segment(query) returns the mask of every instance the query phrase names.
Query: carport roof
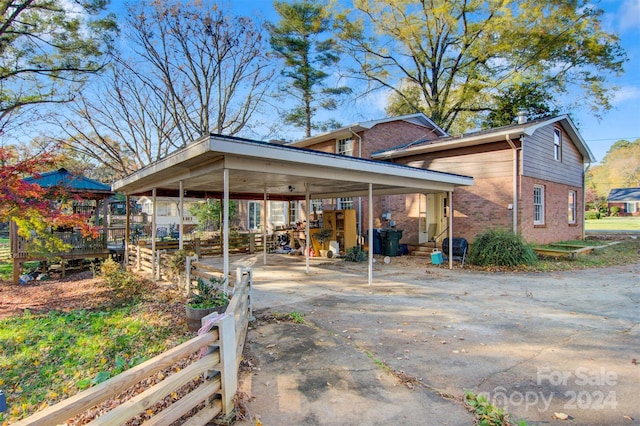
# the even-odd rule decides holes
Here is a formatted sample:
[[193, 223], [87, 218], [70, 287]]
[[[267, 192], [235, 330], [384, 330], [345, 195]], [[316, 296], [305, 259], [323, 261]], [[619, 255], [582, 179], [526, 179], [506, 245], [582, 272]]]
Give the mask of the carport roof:
[[262, 199], [266, 192], [272, 200], [292, 200], [305, 198], [305, 183], [312, 198], [331, 198], [367, 195], [371, 183], [374, 195], [421, 193], [452, 191], [455, 186], [466, 186], [474, 184], [472, 177], [423, 169], [381, 161], [364, 159], [228, 136], [211, 134], [111, 184], [112, 190], [131, 195], [147, 195], [155, 188], [158, 196], [178, 196], [181, 181], [185, 196], [202, 198], [222, 196], [224, 187], [223, 169], [229, 169], [229, 191], [231, 199]]

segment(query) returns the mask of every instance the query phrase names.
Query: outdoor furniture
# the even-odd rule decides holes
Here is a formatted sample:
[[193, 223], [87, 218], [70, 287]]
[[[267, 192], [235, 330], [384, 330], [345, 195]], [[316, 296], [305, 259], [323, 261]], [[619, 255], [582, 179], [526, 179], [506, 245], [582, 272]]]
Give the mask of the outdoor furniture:
[[[468, 243], [466, 239], [462, 238], [452, 238], [452, 259], [461, 261], [463, 268], [466, 259], [466, 255], [468, 251]], [[445, 238], [442, 245], [442, 249], [444, 260], [448, 260], [449, 250], [449, 238]]]

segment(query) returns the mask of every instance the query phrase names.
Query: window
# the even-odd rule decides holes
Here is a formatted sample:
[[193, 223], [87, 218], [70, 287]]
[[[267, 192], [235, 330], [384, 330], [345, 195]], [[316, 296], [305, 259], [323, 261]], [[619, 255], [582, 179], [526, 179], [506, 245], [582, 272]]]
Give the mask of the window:
[[572, 190], [568, 192], [568, 223], [573, 224], [577, 223], [576, 222], [576, 211], [577, 195], [576, 191]]
[[158, 202], [157, 205], [156, 212], [157, 216], [177, 216], [177, 207], [174, 203], [168, 202]]
[[142, 206], [142, 212], [148, 215], [150, 215], [153, 213], [152, 208], [152, 203], [150, 202], [145, 202]]
[[272, 224], [276, 226], [280, 226], [285, 224], [285, 202], [281, 201], [270, 201], [270, 206], [269, 219]]
[[249, 202], [248, 207], [248, 230], [259, 230], [261, 227], [260, 208], [260, 204], [257, 202]]
[[290, 201], [289, 204], [289, 224], [295, 223], [298, 222], [299, 218], [299, 213], [298, 215], [299, 209], [299, 203], [296, 201]]
[[636, 202], [626, 202], [625, 208], [625, 212], [628, 213], [636, 213], [637, 209], [636, 206]]
[[560, 129], [556, 128], [554, 128], [554, 159], [557, 161], [561, 161], [562, 153], [562, 145], [561, 147], [562, 139], [562, 134]]
[[354, 204], [353, 203], [353, 197], [345, 197], [343, 198], [339, 198], [338, 201], [337, 205], [339, 210], [353, 209]]
[[533, 202], [534, 209], [534, 225], [544, 225], [545, 221], [544, 214], [544, 186], [534, 185], [534, 204]]
[[321, 199], [317, 199], [315, 200], [311, 200], [311, 213], [315, 212], [314, 211], [318, 213], [322, 213], [322, 201]]
[[350, 136], [349, 138], [345, 138], [337, 140], [337, 147], [336, 152], [339, 154], [348, 156], [352, 156], [353, 154], [353, 140]]

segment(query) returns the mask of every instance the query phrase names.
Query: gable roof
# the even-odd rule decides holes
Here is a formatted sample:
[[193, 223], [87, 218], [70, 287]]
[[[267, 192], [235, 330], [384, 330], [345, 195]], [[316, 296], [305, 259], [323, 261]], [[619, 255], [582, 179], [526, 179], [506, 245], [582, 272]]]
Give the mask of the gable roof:
[[577, 129], [568, 115], [543, 118], [520, 124], [513, 124], [496, 128], [477, 131], [457, 136], [448, 136], [433, 140], [421, 139], [386, 150], [376, 152], [372, 154], [372, 158], [385, 159], [403, 157], [422, 153], [439, 151], [476, 145], [519, 138], [532, 135], [536, 131], [541, 128], [558, 122], [567, 133], [584, 159], [585, 163], [595, 162], [595, 158]]
[[44, 188], [63, 187], [72, 192], [84, 192], [112, 194], [110, 186], [84, 176], [74, 174], [63, 168], [58, 170], [41, 174], [39, 177], [28, 177], [22, 180], [28, 183], [34, 183]]
[[438, 136], [449, 136], [445, 131], [423, 113], [417, 113], [394, 117], [389, 117], [381, 119], [367, 121], [356, 123], [314, 136], [297, 141], [288, 143], [287, 145], [299, 147], [307, 147], [319, 142], [334, 138], [338, 135], [347, 132], [356, 133], [361, 131], [370, 129], [379, 124], [398, 121], [404, 121], [434, 130]]
[[621, 202], [636, 201], [640, 201], [640, 188], [616, 188], [611, 190], [607, 199], [608, 202]]

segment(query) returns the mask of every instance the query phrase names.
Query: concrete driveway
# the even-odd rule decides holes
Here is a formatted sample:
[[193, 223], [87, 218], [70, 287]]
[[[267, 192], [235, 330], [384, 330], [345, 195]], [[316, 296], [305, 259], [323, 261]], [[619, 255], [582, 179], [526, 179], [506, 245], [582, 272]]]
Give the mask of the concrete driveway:
[[[254, 307], [258, 317], [295, 311], [304, 314], [306, 324], [260, 320], [249, 332], [246, 351], [254, 370], [242, 374], [242, 390], [251, 397], [247, 410], [264, 425], [352, 425], [369, 424], [472, 425], [473, 418], [460, 401], [466, 390], [485, 394], [490, 402], [505, 409], [517, 420], [526, 420], [528, 424], [640, 425], [640, 264], [622, 267], [551, 273], [490, 273], [434, 267], [424, 260], [406, 256], [392, 259], [391, 264], [375, 263], [373, 288], [368, 287], [366, 265], [314, 259], [310, 274], [306, 276], [303, 258], [272, 254], [264, 267], [261, 256], [236, 258], [235, 263], [254, 267]], [[568, 414], [569, 420], [554, 419], [554, 413]]]

